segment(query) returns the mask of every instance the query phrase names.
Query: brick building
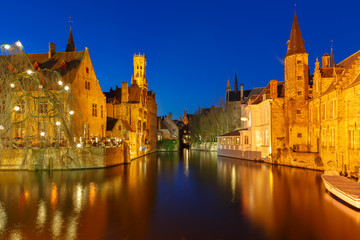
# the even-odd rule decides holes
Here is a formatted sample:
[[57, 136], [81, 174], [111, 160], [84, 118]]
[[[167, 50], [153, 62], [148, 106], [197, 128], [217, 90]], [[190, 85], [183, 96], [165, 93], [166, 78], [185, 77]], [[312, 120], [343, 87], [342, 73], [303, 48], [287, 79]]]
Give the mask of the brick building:
[[146, 55], [134, 54], [133, 58], [134, 74], [131, 80], [131, 84], [129, 87], [128, 82], [123, 82], [120, 89], [117, 85], [114, 91], [112, 87], [109, 92], [105, 92], [106, 98], [106, 107], [108, 119], [107, 133], [107, 137], [121, 139], [127, 141], [130, 147], [131, 159], [156, 150], [157, 124], [157, 105], [155, 99], [155, 93], [148, 90], [148, 80], [146, 76]]

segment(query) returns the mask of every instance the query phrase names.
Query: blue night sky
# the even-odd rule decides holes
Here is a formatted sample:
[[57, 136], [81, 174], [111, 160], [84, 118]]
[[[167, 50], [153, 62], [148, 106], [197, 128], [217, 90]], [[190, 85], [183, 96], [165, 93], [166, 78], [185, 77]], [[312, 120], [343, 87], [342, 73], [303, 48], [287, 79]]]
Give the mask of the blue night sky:
[[[60, 52], [65, 51], [69, 30], [68, 16], [72, 16], [74, 41], [79, 51], [88, 46], [96, 74], [103, 92], [125, 81], [130, 82], [133, 73], [132, 58], [134, 53], [145, 53], [147, 57], [147, 74], [149, 81], [149, 89], [155, 90], [158, 107], [158, 115], [164, 115], [172, 111], [176, 119], [186, 110], [191, 114], [200, 107], [209, 107], [225, 95], [226, 81], [228, 77], [233, 88], [234, 71], [237, 72], [239, 83], [244, 83], [245, 89], [265, 86], [271, 79], [284, 80], [282, 60], [286, 53], [286, 43], [289, 38], [294, 11], [294, 2], [288, 1], [170, 1], [127, 1], [20, 1], [2, 3], [2, 12], [0, 16], [2, 24], [1, 44], [12, 43], [18, 40], [22, 42], [27, 53], [47, 52], [49, 41], [56, 43], [56, 50]], [[330, 51], [330, 41], [334, 40], [334, 55], [337, 63], [360, 49], [360, 1], [307, 1], [297, 1], [296, 10], [302, 34], [309, 57], [311, 73], [313, 72], [315, 59]]]

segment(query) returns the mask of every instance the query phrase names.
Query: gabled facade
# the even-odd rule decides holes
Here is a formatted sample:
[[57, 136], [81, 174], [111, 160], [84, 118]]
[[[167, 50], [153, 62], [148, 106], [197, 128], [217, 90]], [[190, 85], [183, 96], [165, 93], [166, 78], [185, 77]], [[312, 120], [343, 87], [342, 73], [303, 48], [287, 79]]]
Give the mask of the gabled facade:
[[64, 107], [63, 111], [68, 112], [73, 111], [73, 115], [69, 116], [71, 130], [74, 134], [76, 142], [81, 142], [97, 138], [98, 140], [105, 137], [106, 123], [106, 99], [101, 89], [92, 64], [88, 48], [83, 51], [76, 51], [72, 35], [71, 29], [68, 44], [65, 52], [56, 52], [54, 43], [49, 43], [49, 52], [45, 53], [28, 54], [28, 58], [36, 70], [44, 69], [48, 69], [52, 71], [57, 71], [61, 76], [64, 82], [60, 85], [69, 87], [68, 93], [64, 98], [68, 102], [64, 102]]

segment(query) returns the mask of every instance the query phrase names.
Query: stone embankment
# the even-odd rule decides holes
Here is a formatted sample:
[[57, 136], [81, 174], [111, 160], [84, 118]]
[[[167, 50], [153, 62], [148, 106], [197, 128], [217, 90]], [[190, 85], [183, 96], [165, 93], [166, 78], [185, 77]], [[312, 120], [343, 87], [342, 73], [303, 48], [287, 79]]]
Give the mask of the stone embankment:
[[122, 164], [130, 162], [130, 154], [128, 148], [123, 144], [119, 147], [112, 147], [94, 148], [90, 147], [80, 148], [54, 148], [38, 149], [34, 148], [14, 149], [1, 149], [0, 158], [0, 170], [63, 170], [78, 169], [101, 168]]
[[210, 151], [213, 152], [217, 152], [217, 143], [215, 142], [203, 142], [201, 143], [192, 143], [190, 147], [191, 150]]

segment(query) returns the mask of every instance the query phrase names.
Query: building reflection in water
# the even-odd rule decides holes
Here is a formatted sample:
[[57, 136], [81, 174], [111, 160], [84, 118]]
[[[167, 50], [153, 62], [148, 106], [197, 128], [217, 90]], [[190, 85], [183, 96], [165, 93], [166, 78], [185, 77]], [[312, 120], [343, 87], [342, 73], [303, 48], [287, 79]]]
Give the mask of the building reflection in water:
[[242, 239], [349, 239], [360, 235], [360, 213], [338, 202], [325, 191], [321, 183], [320, 172], [271, 165], [220, 157], [213, 153], [185, 150], [181, 153], [162, 153], [149, 155], [131, 162], [131, 164], [105, 169], [80, 171], [42, 172], [0, 172], [0, 239], [146, 239], [232, 239], [237, 236]]

